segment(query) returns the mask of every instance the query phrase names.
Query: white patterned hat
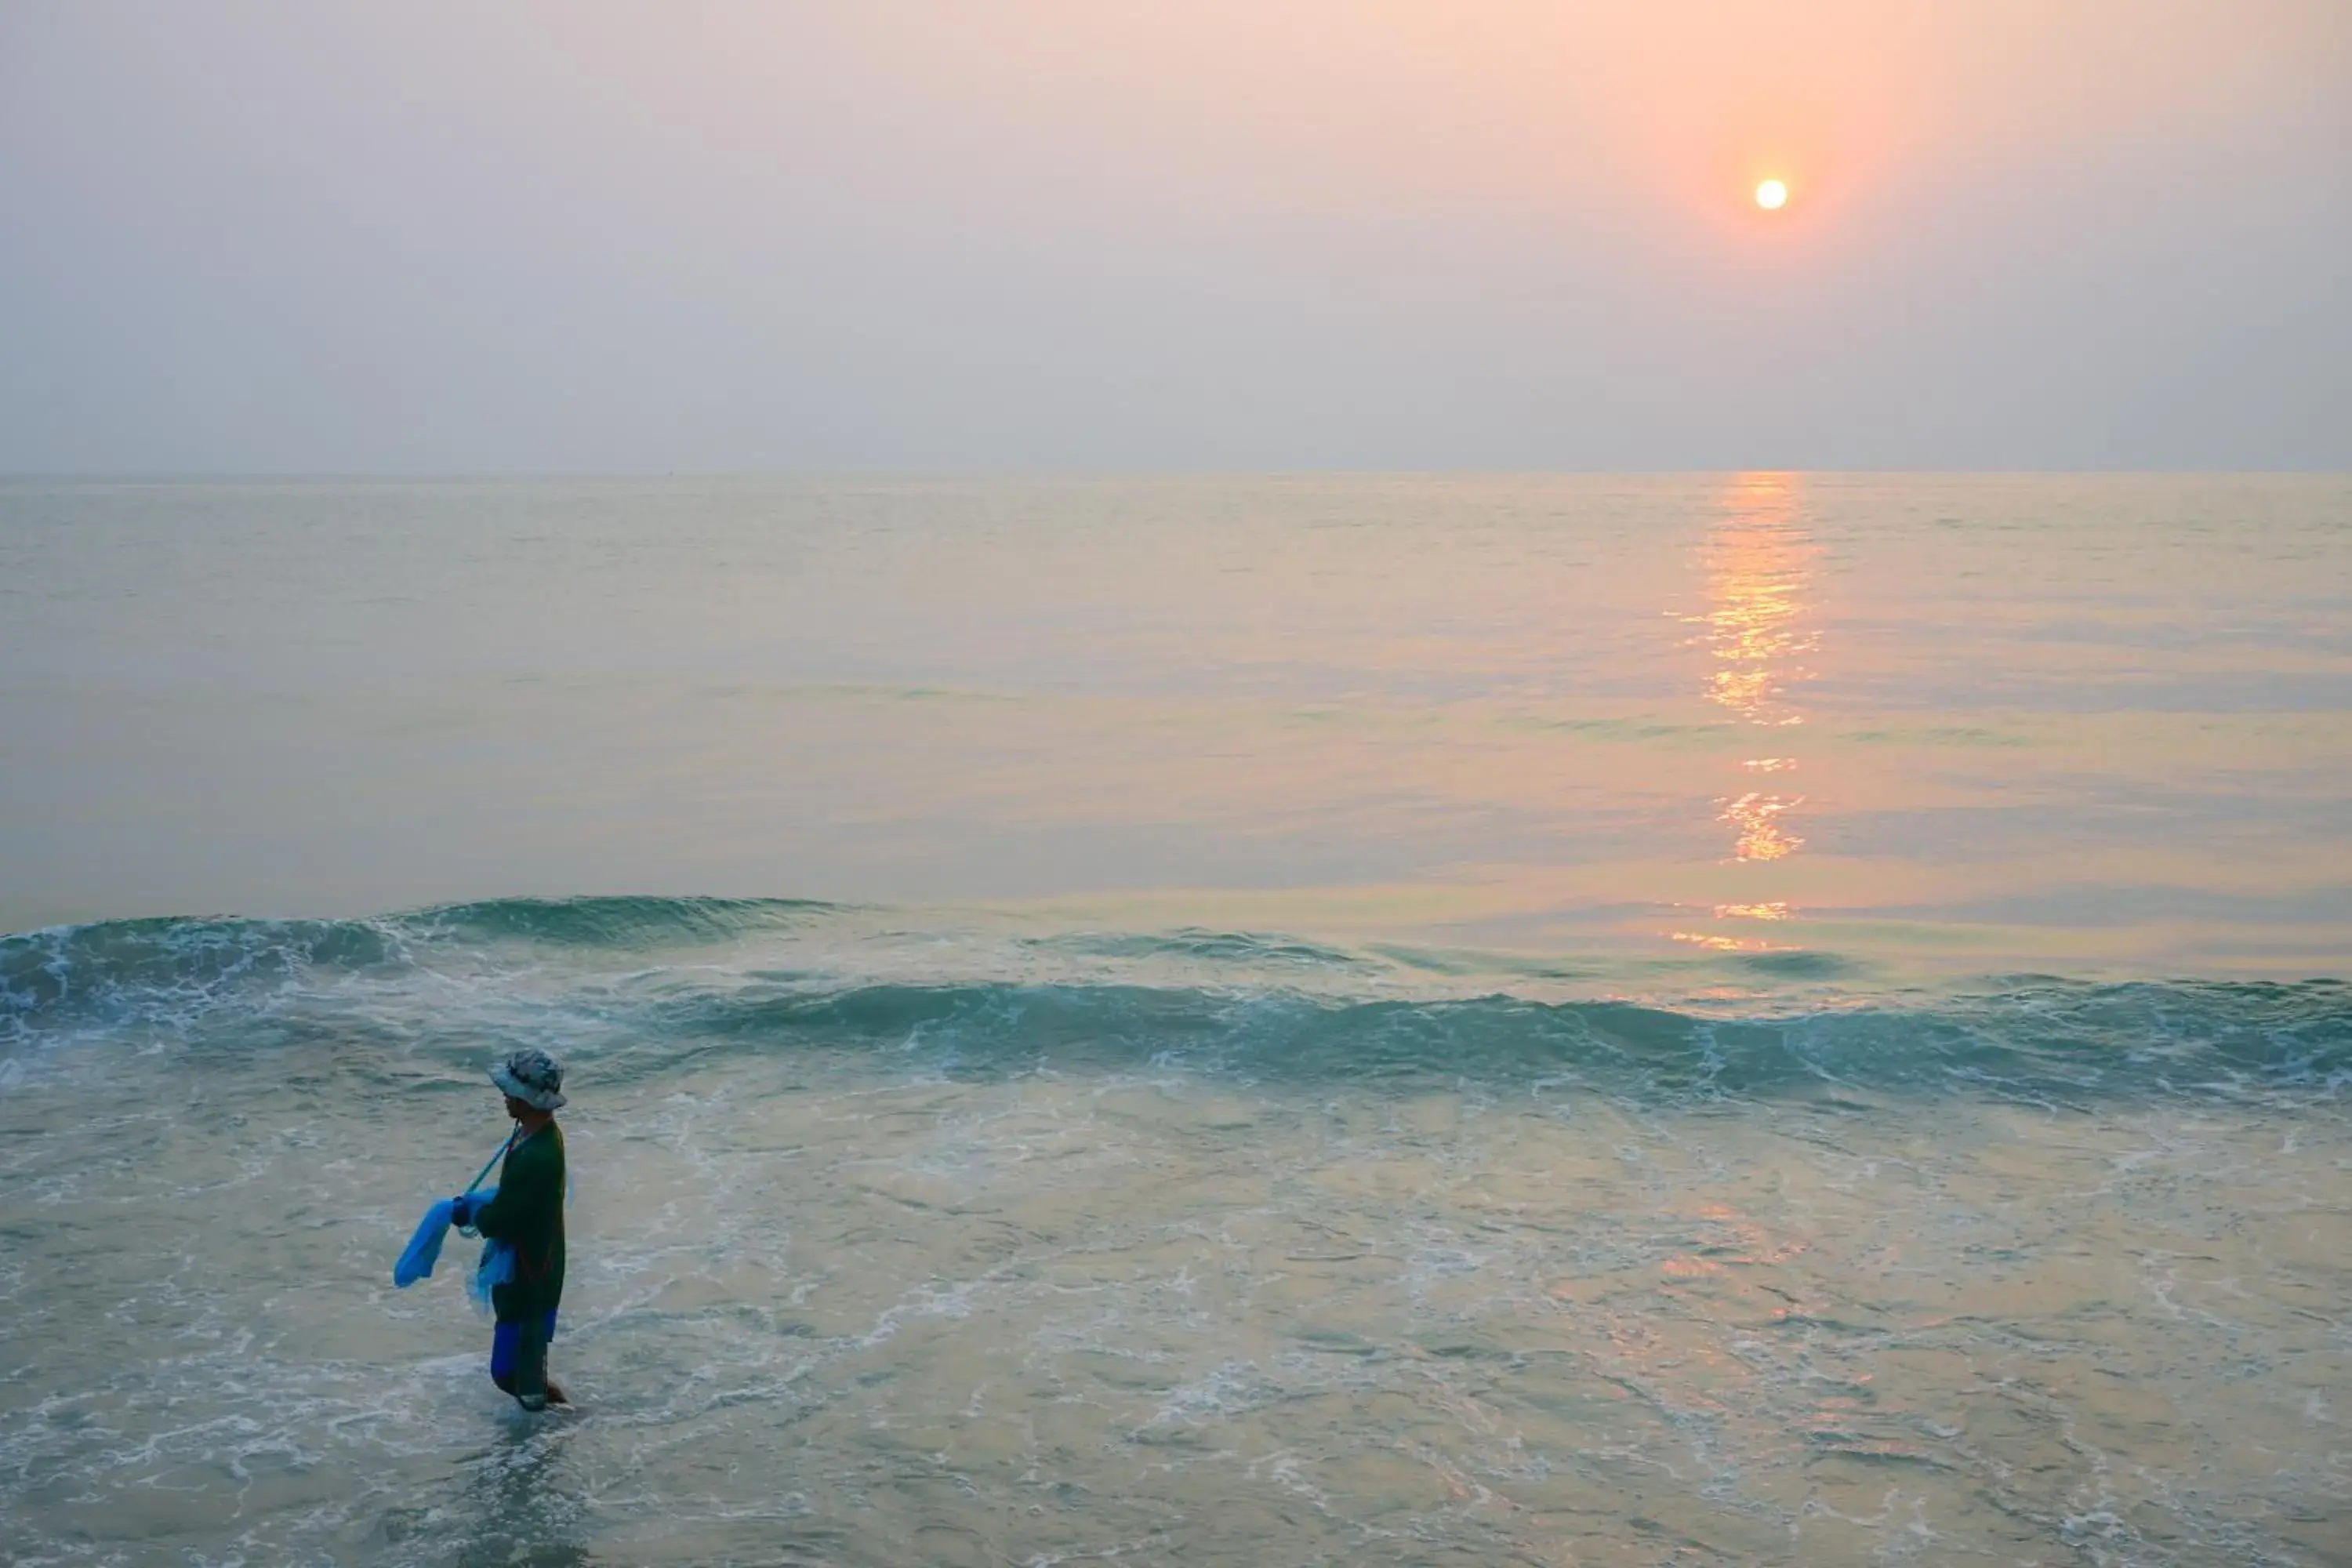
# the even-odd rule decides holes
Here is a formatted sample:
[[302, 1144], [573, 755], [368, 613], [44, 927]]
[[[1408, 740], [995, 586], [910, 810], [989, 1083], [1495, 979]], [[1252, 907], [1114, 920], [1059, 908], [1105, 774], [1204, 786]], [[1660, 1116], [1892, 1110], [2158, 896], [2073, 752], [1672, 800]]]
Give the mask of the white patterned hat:
[[568, 1103], [560, 1090], [563, 1073], [559, 1064], [545, 1052], [532, 1047], [516, 1051], [488, 1070], [491, 1079], [505, 1093], [538, 1110], [552, 1111]]

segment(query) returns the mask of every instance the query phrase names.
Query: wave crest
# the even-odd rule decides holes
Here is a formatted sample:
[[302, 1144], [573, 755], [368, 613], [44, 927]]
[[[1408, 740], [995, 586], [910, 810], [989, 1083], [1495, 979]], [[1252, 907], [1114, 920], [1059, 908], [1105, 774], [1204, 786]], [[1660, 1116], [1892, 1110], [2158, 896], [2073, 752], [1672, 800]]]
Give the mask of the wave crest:
[[[501, 900], [362, 921], [146, 920], [58, 928], [0, 938], [0, 1037], [52, 1044], [151, 1034], [254, 1051], [372, 1034], [475, 1054], [541, 1043], [582, 1055], [608, 1078], [656, 1075], [690, 1054], [808, 1049], [891, 1056], [914, 1070], [948, 1073], [1175, 1069], [1291, 1083], [1563, 1085], [1643, 1100], [1963, 1094], [2062, 1107], [2134, 1097], [2335, 1096], [2352, 1081], [2352, 990], [2338, 981], [2089, 984], [2042, 976], [2011, 977], [1960, 992], [1751, 1003], [1744, 1014], [1613, 1000], [1392, 994], [1406, 967], [1288, 938], [1202, 931], [1013, 940], [977, 963], [978, 978], [909, 981], [876, 973], [859, 931], [825, 925], [839, 907], [794, 900]], [[781, 968], [773, 961], [817, 926], [818, 970]], [[914, 964], [930, 973], [932, 944], [919, 931]], [[299, 1011], [299, 1030], [266, 1026]], [[1066, 972], [1034, 978], [1040, 956]]]
[[2119, 1098], [2338, 1091], [2352, 1082], [2352, 993], [2337, 983], [2095, 985], [2036, 979], [2015, 990], [1947, 998], [1932, 1007], [1863, 1007], [1731, 1020], [1622, 1002], [1541, 1002], [1504, 995], [1439, 1001], [1359, 1001], [1261, 989], [1208, 990], [1099, 984], [865, 985], [828, 990], [782, 986], [660, 999], [639, 1020], [665, 1046], [908, 1051], [943, 1073], [1085, 1071], [1163, 1066], [1257, 1079], [1402, 1085], [1456, 1081], [1522, 1088], [1554, 1082], [1639, 1098], [1963, 1093], [2060, 1108]]

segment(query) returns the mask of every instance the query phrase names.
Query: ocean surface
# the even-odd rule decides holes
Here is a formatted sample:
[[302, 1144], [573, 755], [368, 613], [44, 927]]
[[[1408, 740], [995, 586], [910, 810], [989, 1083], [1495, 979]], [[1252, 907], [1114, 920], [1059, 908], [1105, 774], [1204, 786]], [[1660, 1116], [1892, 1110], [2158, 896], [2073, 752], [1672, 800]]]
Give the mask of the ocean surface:
[[[0, 1563], [28, 1564], [2352, 1563], [2352, 478], [1742, 476], [0, 485]], [[579, 1410], [532, 1418], [490, 1387], [461, 1243], [413, 1290], [389, 1270], [425, 1205], [459, 1188], [504, 1135], [488, 1061], [529, 1044], [566, 1062], [572, 1268], [551, 1365]]]

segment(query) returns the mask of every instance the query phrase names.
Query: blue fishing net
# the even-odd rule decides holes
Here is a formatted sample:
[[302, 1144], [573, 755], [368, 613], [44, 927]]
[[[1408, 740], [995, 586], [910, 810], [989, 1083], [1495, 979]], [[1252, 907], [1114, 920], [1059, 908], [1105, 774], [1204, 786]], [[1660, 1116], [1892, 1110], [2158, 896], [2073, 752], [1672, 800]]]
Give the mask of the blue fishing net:
[[404, 1289], [431, 1275], [436, 1268], [451, 1217], [454, 1201], [444, 1198], [430, 1206], [394, 1266], [393, 1278], [396, 1288]]
[[487, 1313], [493, 1309], [491, 1291], [496, 1286], [510, 1282], [514, 1274], [514, 1254], [510, 1246], [503, 1241], [492, 1239], [485, 1242], [480, 1259], [467, 1284], [468, 1294], [479, 1310]]
[[[394, 1268], [394, 1282], [403, 1289], [435, 1272], [451, 1220], [455, 1200], [444, 1199], [431, 1205]], [[508, 1243], [493, 1239], [485, 1242], [480, 1259], [467, 1284], [468, 1296], [484, 1310], [490, 1310], [492, 1288], [512, 1281], [515, 1258]], [[470, 1194], [478, 1207], [496, 1197], [496, 1187]]]
[[[395, 1288], [404, 1289], [434, 1272], [457, 1200], [439, 1200], [429, 1207], [393, 1269]], [[467, 1289], [478, 1305], [488, 1310], [491, 1288], [512, 1279], [512, 1254], [503, 1242], [486, 1242], [482, 1258]], [[477, 1190], [481, 1183], [513, 1147], [520, 1132], [511, 1132], [467, 1186], [463, 1197], [474, 1199], [476, 1209], [495, 1198], [497, 1188]]]

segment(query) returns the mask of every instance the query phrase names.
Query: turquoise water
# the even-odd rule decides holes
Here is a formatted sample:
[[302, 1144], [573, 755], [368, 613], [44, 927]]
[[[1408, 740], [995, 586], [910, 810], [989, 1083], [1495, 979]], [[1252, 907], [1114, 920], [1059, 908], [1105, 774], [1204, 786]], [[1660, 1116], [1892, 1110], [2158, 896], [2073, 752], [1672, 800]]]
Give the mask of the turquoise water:
[[[2352, 912], [2352, 483], [2338, 479], [1741, 477], [0, 486], [0, 1510], [10, 1562], [2333, 1563], [2352, 1550], [2342, 1390], [2352, 1385], [2352, 999], [2343, 955]], [[570, 1065], [573, 1268], [553, 1365], [583, 1412], [525, 1418], [480, 1373], [488, 1335], [448, 1276], [395, 1293], [388, 1268], [423, 1205], [463, 1182], [500, 1135], [483, 1063], [528, 1042]]]

